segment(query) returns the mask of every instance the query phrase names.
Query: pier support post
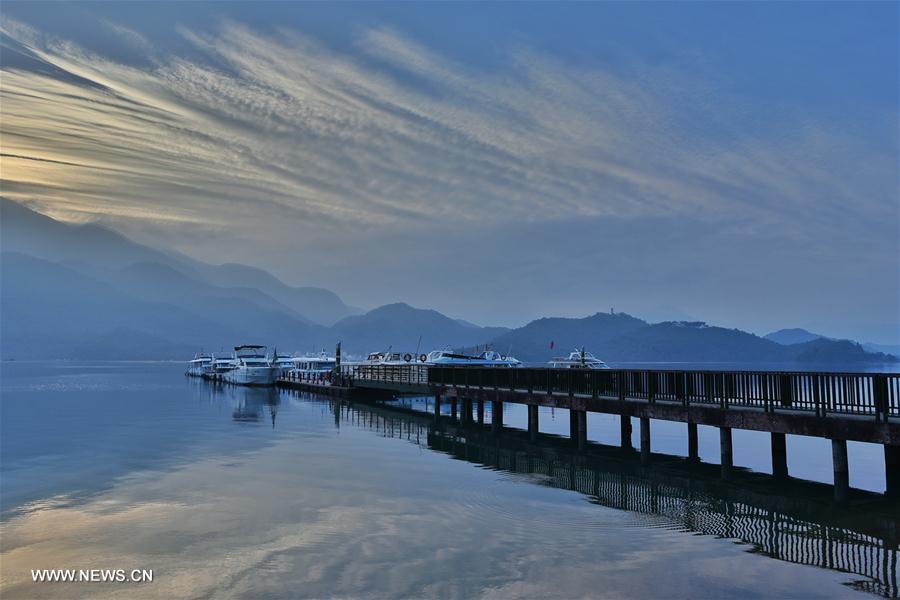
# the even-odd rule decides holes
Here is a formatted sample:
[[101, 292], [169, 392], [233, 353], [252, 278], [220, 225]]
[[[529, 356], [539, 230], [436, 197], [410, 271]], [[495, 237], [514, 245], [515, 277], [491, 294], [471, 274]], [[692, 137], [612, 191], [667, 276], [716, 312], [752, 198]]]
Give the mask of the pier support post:
[[438, 392], [434, 397], [434, 419], [436, 423], [439, 420], [441, 412], [441, 396]]
[[570, 408], [569, 411], [569, 424], [570, 440], [572, 441], [573, 445], [577, 445], [578, 431], [577, 411]]
[[847, 444], [846, 440], [840, 440], [832, 439], [832, 451], [834, 475], [834, 501], [841, 504], [847, 503], [849, 496], [849, 470], [847, 448]]
[[458, 417], [458, 412], [457, 407], [458, 403], [458, 399], [455, 395], [451, 400], [451, 418], [455, 421]]
[[885, 444], [884, 447], [885, 465], [886, 495], [895, 498], [900, 498], [900, 446], [895, 445]]
[[473, 421], [473, 402], [471, 398], [463, 398], [462, 411], [463, 409], [462, 419], [465, 424], [471, 424]]
[[695, 463], [699, 462], [698, 428], [697, 423], [687, 422], [688, 430], [688, 458], [690, 462]]
[[576, 411], [576, 420], [577, 446], [579, 450], [583, 450], [586, 448], [587, 440], [587, 411]]
[[484, 424], [484, 400], [480, 399], [477, 402], [477, 418], [479, 426]]
[[651, 450], [650, 429], [650, 419], [647, 417], [640, 417], [640, 444], [641, 462], [645, 464], [649, 463]]
[[536, 405], [528, 405], [528, 424], [529, 438], [531, 442], [536, 442], [538, 437], [539, 427], [539, 407]]
[[620, 418], [621, 444], [621, 448], [629, 450], [633, 449], [632, 440], [632, 428], [631, 417], [628, 415], [621, 415]]
[[730, 478], [733, 466], [732, 432], [730, 427], [720, 427], [720, 439], [721, 471], [721, 476], [724, 480]]
[[498, 433], [502, 430], [503, 424], [503, 403], [500, 401], [492, 401], [492, 432]]
[[780, 479], [788, 479], [788, 470], [786, 450], [786, 434], [773, 432], [771, 435], [772, 471], [774, 477]]

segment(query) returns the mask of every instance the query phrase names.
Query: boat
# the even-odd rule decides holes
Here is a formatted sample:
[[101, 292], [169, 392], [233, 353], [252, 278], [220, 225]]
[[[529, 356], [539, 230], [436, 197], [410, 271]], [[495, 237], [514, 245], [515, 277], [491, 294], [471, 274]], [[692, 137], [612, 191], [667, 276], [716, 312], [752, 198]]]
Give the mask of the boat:
[[454, 352], [450, 350], [436, 350], [420, 357], [420, 361], [426, 365], [443, 366], [467, 366], [490, 367], [520, 367], [522, 362], [513, 357], [501, 354], [492, 350], [486, 350], [477, 355], [468, 355]]
[[576, 349], [565, 358], [561, 357], [552, 358], [549, 362], [551, 368], [595, 369], [610, 369], [608, 365], [583, 348]]
[[283, 376], [289, 379], [294, 380], [322, 382], [330, 382], [334, 370], [336, 366], [336, 357], [330, 356], [324, 350], [317, 354], [309, 354], [302, 356], [296, 356], [290, 357], [290, 367]]
[[212, 354], [201, 353], [195, 355], [192, 360], [189, 361], [186, 375], [194, 377], [204, 377], [209, 372], [213, 359]]
[[221, 374], [220, 380], [237, 385], [256, 386], [273, 386], [279, 374], [279, 368], [275, 361], [274, 355], [270, 357], [266, 345], [242, 345], [234, 347], [234, 353], [232, 357], [233, 367]]
[[235, 368], [235, 363], [232, 355], [219, 355], [213, 354], [208, 373], [203, 376], [206, 379], [218, 381], [222, 381], [225, 373]]
[[367, 366], [372, 365], [389, 365], [393, 366], [410, 364], [415, 362], [416, 358], [415, 354], [408, 352], [395, 352], [390, 350], [382, 352], [373, 352], [369, 354], [365, 360], [359, 364]]

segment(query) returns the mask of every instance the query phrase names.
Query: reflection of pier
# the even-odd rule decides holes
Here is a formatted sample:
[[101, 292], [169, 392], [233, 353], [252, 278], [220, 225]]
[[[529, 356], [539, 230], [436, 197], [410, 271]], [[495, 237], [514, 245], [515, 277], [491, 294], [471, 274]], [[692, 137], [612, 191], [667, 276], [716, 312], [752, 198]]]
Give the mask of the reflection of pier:
[[[842, 507], [831, 502], [831, 485], [795, 480], [783, 481], [769, 475], [739, 471], [729, 481], [722, 481], [716, 465], [694, 465], [684, 458], [655, 454], [652, 464], [642, 464], [639, 453], [593, 443], [580, 451], [564, 438], [544, 435], [533, 442], [527, 432], [505, 429], [497, 433], [478, 423], [465, 424], [444, 416], [436, 424], [432, 416], [418, 411], [378, 404], [332, 400], [328, 402], [338, 420], [376, 431], [387, 437], [401, 438], [463, 460], [527, 477], [539, 473], [534, 483], [583, 493], [598, 505], [650, 515], [686, 531], [738, 540], [751, 545], [754, 551], [784, 561], [820, 567], [859, 576], [853, 587], [888, 597], [898, 597], [898, 555], [900, 551], [900, 505], [880, 495], [860, 491], [852, 507]], [[302, 394], [313, 401], [326, 401], [319, 397]]]
[[698, 461], [698, 424], [716, 427], [720, 433], [721, 478], [728, 479], [733, 473], [732, 428], [769, 432], [773, 469], [782, 478], [789, 477], [785, 435], [792, 434], [825, 438], [831, 440], [834, 478], [833, 494], [836, 501], [845, 504], [850, 498], [847, 440], [883, 444], [887, 495], [900, 496], [900, 374], [876, 373], [739, 372], [664, 370], [453, 367], [410, 364], [406, 365], [356, 365], [343, 367], [338, 381], [353, 389], [434, 396], [436, 415], [442, 402], [449, 402], [454, 413], [460, 403], [464, 420], [471, 420], [473, 403], [477, 403], [480, 422], [487, 402], [492, 404], [492, 426], [501, 430], [504, 403], [527, 405], [529, 429], [535, 437], [539, 431], [539, 406], [562, 408], [570, 412], [570, 438], [579, 448], [587, 445], [587, 413], [596, 412], [621, 416], [621, 445], [631, 447], [631, 418], [639, 418], [641, 458], [646, 462], [651, 458], [651, 419], [685, 422], [690, 458]]

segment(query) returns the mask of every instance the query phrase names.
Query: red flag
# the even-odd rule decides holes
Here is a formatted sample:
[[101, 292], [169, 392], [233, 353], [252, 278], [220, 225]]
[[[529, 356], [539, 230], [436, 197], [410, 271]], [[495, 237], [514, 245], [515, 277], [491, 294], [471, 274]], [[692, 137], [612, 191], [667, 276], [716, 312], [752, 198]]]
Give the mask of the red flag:
[[555, 343], [556, 342], [552, 341], [550, 343], [550, 348], [551, 350], [554, 349]]

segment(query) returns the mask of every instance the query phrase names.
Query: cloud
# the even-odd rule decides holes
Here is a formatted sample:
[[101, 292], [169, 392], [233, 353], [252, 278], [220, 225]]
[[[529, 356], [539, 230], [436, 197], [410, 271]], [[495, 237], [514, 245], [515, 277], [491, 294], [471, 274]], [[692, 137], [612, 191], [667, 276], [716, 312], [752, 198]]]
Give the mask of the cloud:
[[[304, 253], [339, 237], [346, 251], [335, 250], [339, 261], [361, 260], [358, 244], [389, 244], [413, 231], [437, 239], [470, 238], [548, 223], [556, 230], [580, 219], [614, 219], [618, 227], [670, 219], [703, 223], [723, 236], [808, 247], [811, 254], [842, 244], [852, 253], [860, 239], [877, 240], [890, 256], [897, 249], [897, 113], [868, 112], [866, 126], [828, 121], [806, 107], [774, 106], [762, 120], [751, 99], [726, 93], [713, 81], [687, 71], [634, 62], [607, 68], [568, 63], [536, 48], [508, 47], [502, 66], [460, 64], [396, 29], [380, 26], [360, 31], [354, 44], [338, 50], [294, 29], [260, 32], [232, 20], [208, 32], [180, 30], [194, 51], [190, 56], [167, 55], [146, 35], [107, 21], [102, 25], [131, 48], [148, 50], [142, 62], [131, 63], [84, 49], [70, 40], [51, 38], [7, 17], [2, 30], [11, 41], [3, 50], [29, 53], [36, 61], [21, 63], [5, 58], [2, 87], [3, 194], [65, 219], [107, 221], [143, 239], [162, 241], [202, 257], [223, 256], [222, 236], [254, 244], [257, 262], [277, 263], [285, 253]], [[500, 251], [485, 239], [485, 251]]]

